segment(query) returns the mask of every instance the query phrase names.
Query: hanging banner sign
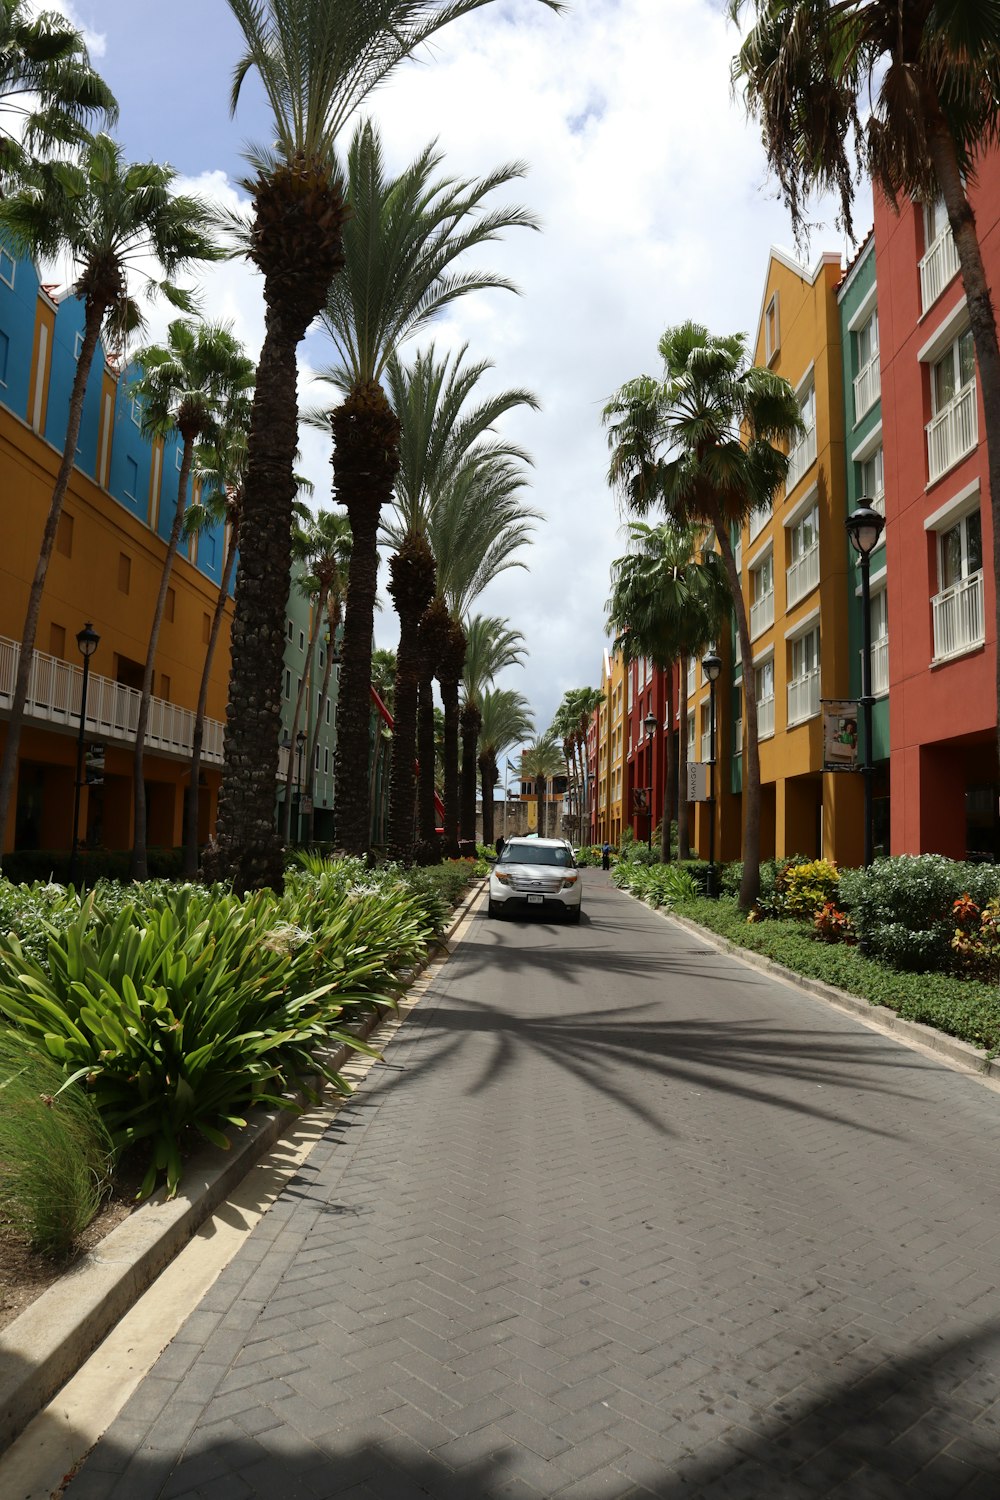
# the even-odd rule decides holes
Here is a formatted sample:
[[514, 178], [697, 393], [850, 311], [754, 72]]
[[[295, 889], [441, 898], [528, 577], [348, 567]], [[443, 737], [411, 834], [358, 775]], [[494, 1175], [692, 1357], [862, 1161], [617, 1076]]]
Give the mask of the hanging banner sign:
[[632, 809], [634, 814], [648, 814], [651, 806], [651, 788], [635, 787], [632, 793]]
[[824, 771], [854, 771], [858, 769], [858, 729], [859, 713], [857, 700], [822, 700], [823, 719]]
[[708, 765], [688, 760], [687, 765], [687, 802], [705, 802], [709, 801], [708, 786]]

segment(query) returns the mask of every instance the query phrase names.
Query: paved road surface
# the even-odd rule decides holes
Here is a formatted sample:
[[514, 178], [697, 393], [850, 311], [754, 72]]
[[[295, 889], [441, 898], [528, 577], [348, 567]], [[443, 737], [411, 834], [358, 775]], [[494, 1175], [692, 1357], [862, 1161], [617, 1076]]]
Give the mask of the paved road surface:
[[436, 987], [138, 1390], [67, 1492], [68, 1499], [326, 1500], [668, 1497], [965, 1497], [1000, 1497], [999, 1097], [985, 1087], [714, 951], [614, 890], [600, 872], [588, 872], [581, 928], [475, 919]]

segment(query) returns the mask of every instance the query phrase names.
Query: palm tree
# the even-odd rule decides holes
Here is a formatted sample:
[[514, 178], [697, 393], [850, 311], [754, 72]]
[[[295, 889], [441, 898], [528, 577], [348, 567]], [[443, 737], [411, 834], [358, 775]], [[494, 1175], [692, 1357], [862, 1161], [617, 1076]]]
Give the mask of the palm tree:
[[[696, 558], [696, 537], [694, 527], [679, 527], [669, 522], [653, 527], [637, 522], [629, 526], [630, 552], [612, 563], [612, 590], [607, 609], [607, 623], [615, 633], [615, 647], [627, 662], [647, 658], [666, 674], [668, 707], [661, 849], [661, 860], [670, 859], [670, 826], [673, 816], [673, 789], [678, 781], [673, 749], [673, 665], [679, 660], [683, 682], [688, 655], [701, 652], [720, 638], [722, 627], [732, 608], [731, 594], [718, 553], [705, 550]], [[686, 784], [686, 692], [682, 692], [680, 735], [680, 786]], [[677, 810], [679, 857], [687, 857], [687, 818]]]
[[494, 789], [499, 779], [498, 766], [501, 757], [511, 748], [524, 742], [534, 731], [534, 723], [527, 700], [517, 691], [510, 689], [488, 689], [482, 692], [479, 705], [481, 717], [478, 760], [480, 773], [483, 811], [483, 842], [487, 845], [494, 843]]
[[[216, 258], [218, 253], [208, 235], [208, 210], [194, 198], [172, 196], [173, 169], [153, 163], [126, 164], [120, 146], [101, 133], [81, 147], [79, 162], [35, 162], [29, 180], [0, 199], [0, 231], [19, 253], [50, 259], [69, 253], [77, 273], [72, 292], [84, 302], [84, 328], [70, 396], [65, 441], [45, 523], [23, 627], [16, 680], [0, 772], [0, 823], [9, 815], [37, 627], [49, 562], [76, 454], [87, 384], [102, 333], [119, 349], [145, 324], [141, 308], [129, 290], [129, 274], [144, 275], [150, 294], [160, 290], [175, 307], [191, 311], [191, 298], [169, 278], [198, 261]], [[149, 272], [149, 262], [165, 271], [165, 279], [157, 282]]]
[[[489, 288], [515, 289], [510, 282], [491, 273], [454, 271], [455, 260], [514, 226], [536, 227], [533, 217], [520, 207], [486, 208], [489, 195], [524, 173], [523, 163], [506, 164], [485, 178], [464, 180], [437, 175], [443, 157], [431, 144], [397, 178], [387, 174], [379, 133], [367, 122], [356, 130], [346, 162], [352, 215], [343, 230], [344, 269], [331, 288], [322, 318], [336, 351], [338, 364], [321, 375], [345, 398], [325, 423], [335, 431], [334, 486], [336, 499], [346, 507], [354, 537], [344, 632], [337, 729], [337, 838], [350, 853], [367, 849], [370, 822], [357, 788], [366, 784], [369, 749], [368, 716], [373, 620], [377, 587], [378, 531], [383, 507], [391, 497], [400, 461], [400, 422], [419, 415], [387, 397], [381, 382], [397, 349], [448, 304], [468, 292]], [[399, 666], [404, 692], [397, 692], [395, 740], [405, 742], [393, 760], [389, 840], [398, 854], [412, 846], [412, 827], [400, 838], [407, 779], [412, 826], [412, 756], [405, 747], [413, 739], [409, 647], [402, 647]], [[420, 615], [433, 593], [432, 561], [416, 535], [400, 549], [390, 590], [412, 641]], [[419, 452], [419, 437], [431, 436], [422, 428], [405, 436], [403, 488], [411, 505], [417, 505], [435, 454]]]
[[501, 671], [523, 663], [526, 650], [523, 635], [504, 619], [492, 616], [474, 615], [465, 622], [466, 647], [462, 684], [462, 701], [460, 711], [460, 730], [462, 749], [459, 806], [459, 826], [462, 839], [475, 841], [476, 801], [478, 758], [478, 741], [482, 723], [482, 697]]
[[[313, 775], [323, 707], [326, 703], [334, 661], [339, 657], [340, 648], [338, 642], [346, 596], [346, 583], [352, 548], [352, 539], [349, 520], [345, 516], [321, 510], [313, 526], [314, 546], [311, 566], [316, 585], [318, 608], [325, 622], [326, 647], [324, 670], [306, 750], [310, 781]], [[311, 811], [308, 822], [309, 838], [311, 842], [314, 816]]]
[[[420, 682], [425, 684], [424, 740], [427, 736], [433, 666], [453, 638], [450, 619], [432, 615], [421, 632], [420, 623], [435, 594], [439, 574], [430, 540], [433, 512], [453, 490], [471, 463], [488, 453], [493, 461], [529, 461], [519, 448], [489, 436], [502, 416], [519, 405], [538, 405], [528, 391], [510, 389], [470, 407], [468, 403], [484, 373], [492, 367], [489, 360], [465, 365], [466, 346], [439, 361], [432, 345], [408, 367], [395, 353], [386, 364], [391, 403], [400, 416], [402, 440], [393, 514], [382, 535], [396, 550], [390, 562], [390, 588], [400, 621], [395, 707], [394, 747], [390, 799], [390, 844], [397, 858], [409, 858], [413, 842], [414, 788], [413, 770]], [[426, 857], [434, 841], [433, 800], [427, 793], [421, 819], [420, 841]]]
[[561, 744], [568, 771], [567, 784], [567, 794], [565, 807], [568, 811], [574, 796], [578, 805], [580, 795], [577, 756], [579, 734], [578, 725], [578, 716], [572, 703], [570, 694], [565, 694], [554, 716], [549, 732]]
[[143, 432], [148, 437], [164, 437], [175, 430], [181, 438], [182, 451], [174, 513], [151, 623], [141, 690], [133, 756], [134, 828], [130, 875], [134, 881], [148, 878], [144, 753], [153, 687], [155, 660], [173, 564], [182, 536], [196, 443], [217, 428], [229, 397], [238, 398], [252, 388], [254, 367], [228, 326], [177, 319], [169, 325], [166, 345], [149, 345], [137, 351], [134, 357], [141, 373], [131, 386], [131, 395], [141, 403]]
[[561, 749], [550, 732], [539, 737], [526, 747], [522, 754], [522, 774], [534, 780], [538, 809], [538, 833], [541, 838], [547, 835], [546, 796], [548, 784], [565, 770], [566, 763]]
[[193, 730], [189, 797], [185, 813], [183, 872], [186, 879], [194, 879], [198, 871], [199, 805], [200, 768], [210, 678], [227, 601], [230, 596], [238, 551], [241, 507], [247, 448], [245, 422], [249, 413], [249, 399], [246, 393], [228, 400], [223, 418], [210, 443], [198, 445], [195, 474], [201, 492], [198, 501], [188, 506], [184, 528], [191, 535], [222, 525], [225, 535], [225, 553], [219, 587], [211, 620], [202, 671]]
[[377, 648], [372, 652], [371, 675], [371, 684], [391, 714], [393, 710], [394, 698], [394, 688], [397, 665], [396, 653], [387, 648]]
[[[993, 530], [994, 577], [1000, 577], [1000, 354], [994, 306], [967, 188], [975, 182], [978, 153], [1000, 137], [1000, 22], [996, 5], [979, 0], [955, 0], [946, 6], [923, 0], [823, 0], [750, 0], [757, 18], [733, 64], [734, 83], [744, 82], [747, 107], [761, 120], [765, 147], [798, 231], [809, 192], [816, 187], [838, 192], [845, 229], [852, 234], [851, 212], [855, 188], [862, 177], [873, 182], [892, 205], [902, 196], [927, 201], [943, 198], [958, 257], [978, 364], [984, 412]], [[749, 0], [730, 0], [731, 15], [738, 20]], [[1000, 657], [997, 661], [998, 743], [1000, 747]], [[1000, 588], [996, 592], [996, 621], [1000, 632]]]
[[51, 11], [36, 13], [26, 0], [0, 0], [0, 191], [14, 184], [29, 162], [25, 149], [45, 151], [56, 145], [77, 145], [85, 138], [87, 126], [95, 115], [111, 126], [117, 121], [118, 110], [114, 95], [91, 66], [83, 35], [64, 15]]
[[[589, 829], [590, 795], [587, 743], [589, 731], [594, 712], [604, 700], [604, 692], [588, 686], [569, 690], [564, 696], [563, 704], [567, 710], [567, 729], [572, 727], [572, 714], [576, 716], [574, 740], [579, 761], [578, 781], [579, 791], [578, 797], [579, 837], [583, 840], [584, 828]], [[556, 718], [562, 718], [562, 704]]]
[[744, 910], [753, 905], [759, 890], [760, 838], [760, 763], [749, 625], [730, 535], [756, 509], [770, 505], [787, 474], [788, 458], [776, 444], [786, 445], [803, 429], [794, 392], [785, 379], [749, 364], [744, 335], [713, 336], [701, 325], [690, 321], [667, 330], [658, 344], [665, 371], [662, 381], [645, 375], [624, 385], [606, 406], [604, 414], [611, 457], [609, 480], [630, 510], [642, 514], [657, 504], [676, 522], [714, 529], [734, 601], [742, 651], [747, 748], [745, 772], [743, 870], [739, 901]]

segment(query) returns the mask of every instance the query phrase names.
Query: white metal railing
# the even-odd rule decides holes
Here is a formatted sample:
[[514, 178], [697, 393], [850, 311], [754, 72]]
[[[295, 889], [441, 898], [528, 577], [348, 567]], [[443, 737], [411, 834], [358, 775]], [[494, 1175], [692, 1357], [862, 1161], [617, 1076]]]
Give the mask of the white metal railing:
[[794, 605], [814, 588], [818, 585], [820, 576], [819, 553], [819, 546], [817, 542], [788, 567], [786, 575], [788, 606]]
[[854, 398], [855, 422], [859, 421], [864, 414], [868, 412], [880, 395], [880, 369], [879, 358], [876, 353], [859, 371], [853, 382]]
[[750, 610], [750, 635], [753, 640], [774, 623], [774, 594], [773, 589], [753, 603]]
[[874, 697], [885, 696], [889, 690], [888, 649], [888, 636], [883, 636], [871, 642], [871, 692]]
[[698, 662], [696, 658], [692, 656], [688, 660], [686, 679], [686, 695], [689, 699], [695, 694], [697, 683]]
[[792, 725], [801, 722], [818, 714], [820, 703], [820, 671], [818, 666], [803, 677], [789, 681], [787, 690], [788, 696], [788, 725]]
[[[73, 729], [79, 726], [83, 673], [80, 667], [36, 650], [33, 654], [25, 711], [27, 718]], [[94, 673], [89, 674], [85, 733], [109, 740], [134, 742], [142, 693]], [[195, 713], [153, 696], [151, 700], [146, 740], [147, 748], [171, 755], [189, 756], [192, 750]], [[11, 708], [20, 654], [20, 642], [0, 636], [0, 711]], [[201, 757], [207, 763], [221, 764], [223, 757], [223, 723], [206, 717]]]
[[934, 660], [942, 660], [982, 645], [985, 639], [984, 624], [984, 593], [983, 572], [979, 571], [938, 594], [932, 600], [934, 643]]
[[758, 739], [774, 735], [774, 695], [759, 700], [757, 705], [758, 727]]
[[771, 505], [765, 505], [751, 512], [748, 523], [748, 534], [749, 542], [753, 542], [762, 531], [771, 518], [772, 510]]
[[978, 429], [976, 391], [976, 380], [965, 387], [927, 424], [928, 460], [929, 480], [934, 481], [975, 448], [978, 441]]
[[707, 763], [712, 759], [711, 752], [712, 748], [711, 743], [711, 734], [710, 730], [702, 731], [701, 738], [701, 759], [702, 763]]
[[884, 518], [885, 514], [885, 492], [884, 487], [876, 490], [874, 494], [870, 497], [872, 508], [879, 512]]
[[937, 299], [948, 283], [959, 269], [959, 258], [949, 224], [929, 248], [919, 263], [920, 275], [922, 312], [926, 312]]
[[786, 495], [791, 491], [815, 460], [817, 453], [816, 427], [812, 425], [789, 452], [789, 463], [786, 481]]

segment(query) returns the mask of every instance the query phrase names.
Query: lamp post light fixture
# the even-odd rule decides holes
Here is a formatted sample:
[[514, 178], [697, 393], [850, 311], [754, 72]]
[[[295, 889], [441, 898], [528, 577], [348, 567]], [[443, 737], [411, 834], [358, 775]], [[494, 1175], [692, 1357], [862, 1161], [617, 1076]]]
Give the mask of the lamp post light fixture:
[[864, 867], [870, 867], [874, 856], [873, 798], [874, 765], [872, 755], [871, 630], [870, 603], [870, 558], [884, 530], [885, 520], [868, 497], [862, 497], [857, 508], [846, 519], [846, 527], [851, 545], [860, 558], [862, 606], [862, 689], [860, 703], [864, 733], [864, 753], [861, 767], [864, 795]]
[[716, 893], [715, 848], [715, 820], [716, 806], [715, 783], [716, 753], [716, 684], [723, 666], [722, 660], [713, 649], [702, 658], [702, 669], [710, 691], [710, 746], [709, 769], [709, 795], [707, 800], [709, 811], [709, 866], [707, 882], [707, 895], [713, 899]]
[[653, 758], [654, 738], [658, 721], [655, 714], [651, 713], [643, 719], [647, 752], [647, 783], [648, 789], [647, 818], [648, 826], [647, 847], [651, 852], [651, 840], [653, 820]]
[[79, 840], [79, 823], [82, 785], [84, 778], [85, 726], [88, 692], [90, 659], [99, 644], [100, 638], [94, 630], [91, 622], [87, 622], [81, 631], [76, 635], [77, 644], [83, 658], [79, 730], [77, 744], [75, 793], [74, 798], [73, 831], [69, 878], [70, 885], [76, 883], [78, 868]]
[[301, 844], [302, 817], [301, 813], [302, 801], [302, 760], [306, 737], [305, 731], [299, 730], [296, 736], [297, 758], [296, 789], [296, 842]]

